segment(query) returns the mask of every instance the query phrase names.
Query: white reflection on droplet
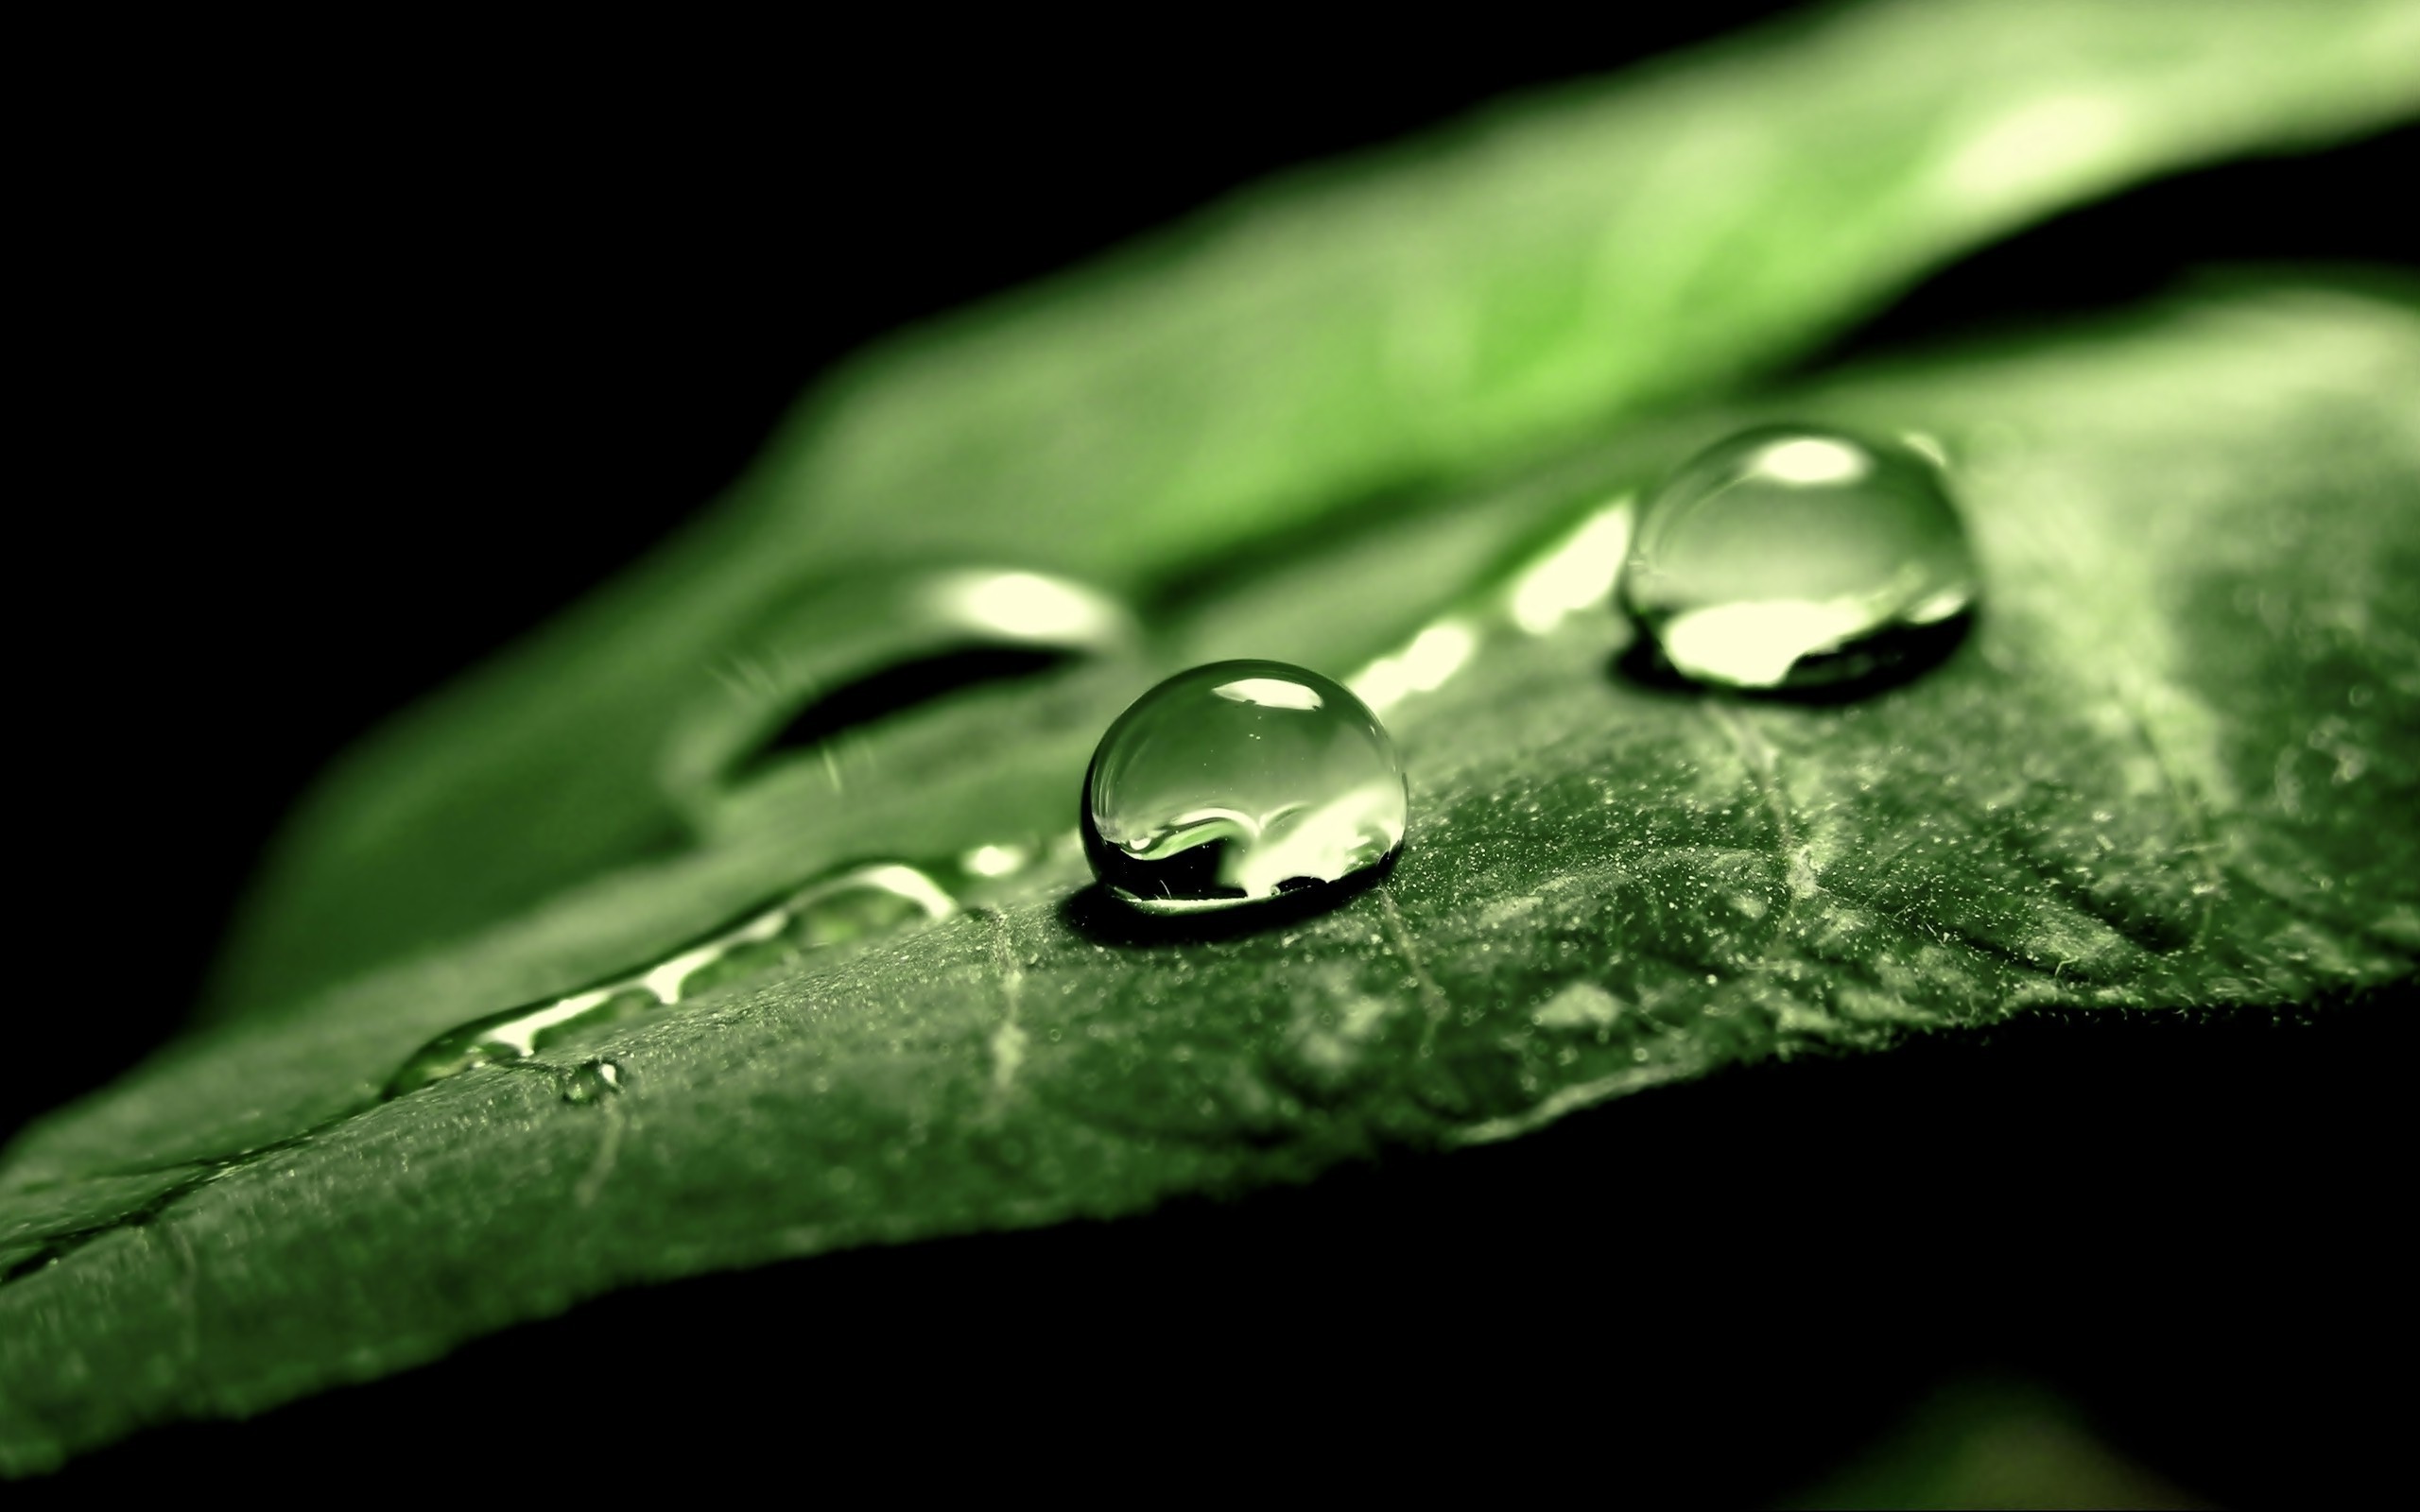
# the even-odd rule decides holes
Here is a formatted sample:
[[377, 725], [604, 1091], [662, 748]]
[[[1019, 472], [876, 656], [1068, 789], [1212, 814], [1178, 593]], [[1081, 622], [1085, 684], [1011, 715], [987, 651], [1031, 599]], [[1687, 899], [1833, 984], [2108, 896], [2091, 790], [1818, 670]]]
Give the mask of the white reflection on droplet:
[[789, 919], [786, 908], [773, 908], [706, 942], [666, 960], [636, 978], [636, 983], [667, 1005], [680, 1001], [687, 977], [702, 967], [721, 958], [737, 945], [760, 941], [776, 936]]
[[1682, 672], [1743, 687], [1777, 687], [1802, 658], [1837, 647], [1843, 640], [1869, 627], [1873, 611], [1869, 600], [1861, 596], [1826, 601], [1787, 600], [1724, 604], [1681, 613], [1666, 625], [1659, 639], [1668, 657]]
[[852, 871], [793, 901], [788, 906], [801, 909], [822, 898], [858, 887], [887, 892], [916, 905], [931, 920], [942, 920], [958, 912], [958, 902], [929, 877], [913, 867], [894, 863], [871, 865]]
[[1279, 832], [1273, 840], [1230, 851], [1230, 873], [1221, 879], [1253, 900], [1273, 896], [1283, 882], [1301, 877], [1333, 879], [1350, 872], [1357, 859], [1392, 850], [1401, 842], [1404, 792], [1400, 778], [1369, 782], [1280, 826], [1271, 821], [1267, 828]]
[[1910, 449], [1925, 456], [1937, 467], [1946, 470], [1950, 467], [1950, 459], [1946, 448], [1938, 438], [1928, 433], [1918, 431], [1905, 431], [1900, 433], [1899, 439]]
[[1625, 495], [1597, 512], [1513, 580], [1510, 604], [1511, 615], [1521, 629], [1535, 636], [1548, 633], [1571, 613], [1605, 602], [1611, 593], [1627, 552], [1634, 518], [1631, 496]]
[[1030, 851], [1024, 846], [987, 844], [968, 851], [961, 859], [961, 865], [970, 874], [989, 878], [995, 878], [1011, 874], [1022, 868], [1030, 857]]
[[1279, 679], [1252, 678], [1234, 680], [1215, 686], [1211, 691], [1215, 696], [1232, 701], [1264, 707], [1313, 711], [1322, 708], [1322, 701], [1316, 691], [1299, 683]]
[[1901, 618], [1909, 625], [1919, 626], [1935, 624], [1966, 608], [1973, 600], [1973, 593], [1966, 584], [1960, 584], [1945, 590], [1914, 605], [1902, 612]]
[[614, 988], [609, 988], [588, 990], [561, 999], [487, 1031], [487, 1038], [509, 1048], [517, 1056], [526, 1057], [533, 1053], [537, 1036], [544, 1030], [578, 1017], [603, 1004], [613, 996]]
[[1127, 639], [1132, 624], [1124, 608], [1099, 593], [1063, 579], [1021, 571], [969, 571], [945, 574], [926, 587], [927, 603], [937, 615], [968, 627], [1008, 639], [1070, 645], [1105, 645]]
[[1853, 447], [1818, 437], [1788, 440], [1767, 447], [1756, 455], [1753, 464], [1756, 472], [1785, 483], [1806, 486], [1853, 483], [1865, 476], [1871, 468], [1865, 456]]
[[1424, 628], [1400, 653], [1377, 659], [1346, 682], [1349, 689], [1374, 710], [1383, 712], [1411, 694], [1432, 692], [1443, 685], [1470, 660], [1478, 645], [1478, 636], [1468, 625], [1448, 619]]

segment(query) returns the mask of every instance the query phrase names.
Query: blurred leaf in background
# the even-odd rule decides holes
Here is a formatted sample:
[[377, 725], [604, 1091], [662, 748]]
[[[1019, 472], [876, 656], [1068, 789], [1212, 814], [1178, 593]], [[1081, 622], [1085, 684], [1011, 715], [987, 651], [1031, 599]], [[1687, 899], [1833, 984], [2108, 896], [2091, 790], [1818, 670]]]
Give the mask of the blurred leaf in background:
[[2188, 1508], [2210, 1504], [2133, 1461], [2091, 1433], [2068, 1406], [2042, 1388], [2010, 1381], [1972, 1380], [1950, 1383], [1919, 1405], [1890, 1435], [1827, 1480], [1782, 1502], [1798, 1507]]

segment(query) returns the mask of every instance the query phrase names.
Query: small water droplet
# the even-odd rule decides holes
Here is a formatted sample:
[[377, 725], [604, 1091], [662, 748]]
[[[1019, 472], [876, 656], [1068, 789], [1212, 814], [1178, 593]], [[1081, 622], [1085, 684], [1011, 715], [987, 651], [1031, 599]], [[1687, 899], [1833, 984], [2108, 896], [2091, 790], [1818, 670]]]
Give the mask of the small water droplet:
[[1081, 816], [1085, 850], [1096, 875], [1112, 894], [1147, 912], [1175, 914], [1227, 908], [1342, 880], [1388, 861], [1402, 843], [1408, 820], [1408, 789], [1391, 740], [1375, 714], [1352, 692], [1315, 672], [1275, 662], [1225, 662], [1190, 669], [1158, 684], [1120, 715], [1101, 739], [1084, 782]]
[[1799, 687], [1855, 679], [1899, 663], [1956, 634], [1975, 601], [1977, 570], [1966, 533], [1937, 466], [1910, 447], [1816, 427], [1789, 426], [1746, 431], [1700, 453], [1658, 489], [1642, 510], [1619, 589], [1620, 600], [1676, 670], [1702, 682], [1742, 688]]
[[960, 867], [971, 875], [988, 879], [995, 879], [1011, 875], [1030, 865], [1034, 858], [1032, 848], [1011, 844], [986, 844], [967, 851], [959, 860]]
[[878, 862], [841, 868], [806, 885], [772, 905], [752, 910], [739, 919], [639, 970], [571, 993], [484, 1015], [435, 1037], [406, 1058], [384, 1090], [386, 1097], [395, 1097], [477, 1066], [521, 1060], [582, 1032], [684, 1002], [710, 988], [759, 972], [808, 951], [939, 921], [958, 912], [958, 902], [925, 871], [901, 863]]
[[562, 1100], [576, 1105], [593, 1104], [622, 1090], [623, 1078], [621, 1069], [616, 1062], [599, 1057], [585, 1061], [569, 1075], [562, 1090]]
[[1375, 660], [1351, 679], [1350, 690], [1374, 710], [1391, 710], [1409, 695], [1435, 692], [1468, 663], [1480, 644], [1472, 626], [1449, 618], [1423, 628], [1401, 651]]

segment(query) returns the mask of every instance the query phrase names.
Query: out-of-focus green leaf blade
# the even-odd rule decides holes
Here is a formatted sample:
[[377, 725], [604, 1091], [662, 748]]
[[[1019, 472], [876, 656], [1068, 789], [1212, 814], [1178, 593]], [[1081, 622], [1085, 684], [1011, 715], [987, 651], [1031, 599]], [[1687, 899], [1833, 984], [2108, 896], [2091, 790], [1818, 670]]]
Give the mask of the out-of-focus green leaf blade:
[[[1882, 1048], [1913, 1032], [1959, 1033], [2045, 1004], [2143, 1013], [2208, 1005], [2313, 1005], [2411, 976], [2420, 937], [2420, 313], [2412, 298], [2278, 288], [2211, 299], [2063, 340], [1910, 364], [1770, 404], [1686, 417], [1479, 490], [1430, 517], [1333, 544], [1294, 570], [1340, 593], [1391, 580], [1469, 531], [1509, 546], [1560, 512], [1616, 495], [1729, 425], [1789, 415], [1935, 435], [1951, 450], [1990, 590], [1977, 631], [1950, 661], [1895, 690], [1833, 706], [1703, 698], [1629, 684], [1608, 668], [1627, 632], [1600, 607], [1530, 634], [1479, 595], [1454, 611], [1474, 649], [1449, 679], [1392, 708], [1416, 801], [1409, 849], [1391, 881], [1328, 914], [1233, 939], [1135, 943], [1069, 902], [1081, 869], [1056, 861], [931, 933], [820, 958], [515, 1069], [475, 1072], [384, 1105], [374, 1087], [422, 1037], [661, 927], [668, 909], [783, 875], [775, 843], [639, 868], [444, 955], [391, 969], [278, 1020], [228, 1024], [33, 1133], [0, 1175], [0, 1246], [19, 1265], [0, 1290], [0, 1465], [24, 1469], [162, 1418], [245, 1411], [434, 1357], [459, 1341], [618, 1287], [846, 1246], [1142, 1211], [1173, 1196], [1292, 1182], [1377, 1151], [1504, 1139], [1603, 1100], [1745, 1060]], [[1056, 731], [960, 704], [920, 717], [989, 765]], [[1186, 653], [1266, 622], [1264, 587], [1201, 601], [1171, 644]], [[582, 1107], [559, 1095], [564, 1069], [599, 1053], [625, 1068], [627, 1091]], [[1278, 616], [1294, 650], [1328, 632]]]
[[2073, 1405], [2031, 1383], [1985, 1379], [1953, 1382], [1915, 1405], [1888, 1435], [1822, 1480], [1774, 1503], [1797, 1509], [1952, 1506], [2148, 1508], [2189, 1507], [2209, 1504], [2099, 1437]]
[[[1426, 140], [1253, 191], [1097, 266], [875, 350], [824, 385], [721, 511], [628, 580], [355, 753], [305, 808], [279, 850], [217, 990], [221, 1013], [268, 1011], [383, 960], [490, 924], [604, 869], [677, 850], [693, 841], [662, 778], [667, 736], [754, 647], [750, 627], [770, 605], [808, 599], [875, 562], [980, 559], [1075, 573], [1152, 607], [1173, 583], [1248, 572], [1254, 550], [1341, 510], [1413, 496], [1652, 404], [1710, 393], [1797, 352], [1946, 260], [2030, 219], [2156, 172], [2240, 151], [2315, 145], [2388, 121], [2420, 102], [2420, 22], [2410, 5], [1927, 2], [1850, 8], [1792, 22], [1606, 85], [1565, 89], [1484, 113]], [[1048, 783], [1003, 779], [994, 807], [1056, 807]], [[1380, 636], [1386, 616], [1361, 605], [1346, 617]]]

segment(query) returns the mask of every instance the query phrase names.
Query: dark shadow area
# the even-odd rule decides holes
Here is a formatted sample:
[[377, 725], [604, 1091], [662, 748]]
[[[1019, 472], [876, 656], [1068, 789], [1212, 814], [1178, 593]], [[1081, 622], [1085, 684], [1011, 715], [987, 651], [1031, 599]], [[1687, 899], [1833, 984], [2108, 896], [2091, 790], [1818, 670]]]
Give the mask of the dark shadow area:
[[1825, 371], [1917, 346], [2012, 335], [2032, 336], [2062, 322], [2118, 312], [2169, 293], [2187, 269], [2242, 264], [2395, 263], [2412, 266], [2420, 256], [2397, 186], [2420, 180], [2420, 127], [2403, 127], [2351, 145], [2318, 152], [2247, 160], [2184, 173], [2048, 219], [1964, 257], [1927, 279], [1797, 365], [1798, 373]]
[[[347, 746], [638, 561], [734, 481], [818, 374], [885, 334], [1069, 266], [1275, 172], [1400, 138], [1512, 92], [1618, 68], [1790, 9], [1767, 0], [1461, 35], [1451, 48], [1357, 28], [1330, 40], [1213, 26], [1130, 66], [1102, 67], [1097, 36], [1032, 18], [856, 17], [857, 43], [838, 49], [790, 25], [531, 27], [320, 29], [320, 67], [292, 67], [288, 36], [208, 18], [43, 50], [36, 139], [15, 190], [27, 295], [20, 365], [40, 377], [15, 464], [45, 573], [70, 585], [38, 618], [16, 694], [40, 729], [20, 784], [64, 833], [44, 853], [43, 902], [18, 923], [60, 967], [20, 982], [35, 998], [72, 1003], [96, 959], [112, 963], [111, 1005], [22, 1053], [0, 1096], [0, 1139], [31, 1115], [113, 1077], [185, 1016], [240, 892], [287, 808]], [[110, 901], [134, 885], [158, 899], [132, 951]]]
[[1817, 706], [1834, 706], [1863, 700], [1906, 684], [1942, 665], [1966, 643], [1979, 610], [1970, 610], [1927, 626], [1898, 627], [1860, 641], [1839, 651], [1802, 659], [1795, 670], [1812, 679], [1805, 684], [1767, 689], [1714, 687], [1686, 677], [1671, 664], [1651, 634], [1642, 631], [1608, 662], [1609, 675], [1640, 688], [1684, 696], [1719, 696]]
[[1178, 915], [1152, 915], [1124, 903], [1098, 883], [1067, 897], [1058, 911], [1062, 923], [1094, 944], [1123, 947], [1149, 947], [1236, 938], [1283, 928], [1340, 908], [1391, 877], [1402, 853], [1400, 847], [1383, 860], [1338, 882], [1304, 886], [1269, 899], [1217, 911]]
[[1063, 649], [996, 645], [962, 647], [901, 662], [816, 696], [757, 747], [734, 762], [727, 779], [738, 782], [760, 774], [782, 758], [814, 747], [839, 733], [967, 689], [1029, 679], [1063, 667], [1080, 658]]
[[1787, 1494], [1866, 1443], [1945, 1378], [2005, 1370], [2077, 1401], [2099, 1435], [2190, 1490], [2233, 1504], [2384, 1496], [2404, 1480], [2403, 1410], [2384, 1355], [2407, 1289], [2401, 1218], [2411, 993], [2316, 1014], [2065, 1011], [1861, 1058], [1755, 1066], [1631, 1098], [1505, 1145], [1381, 1160], [1239, 1201], [1184, 1200], [1151, 1216], [833, 1256], [623, 1294], [464, 1348], [435, 1366], [278, 1409], [250, 1423], [154, 1429], [32, 1488], [64, 1500], [120, 1487], [257, 1486], [427, 1458], [459, 1485], [748, 1474], [973, 1486], [1011, 1472], [1065, 1485], [1259, 1483], [1302, 1462], [1362, 1487], [1595, 1483], [1637, 1503], [1754, 1503]]

